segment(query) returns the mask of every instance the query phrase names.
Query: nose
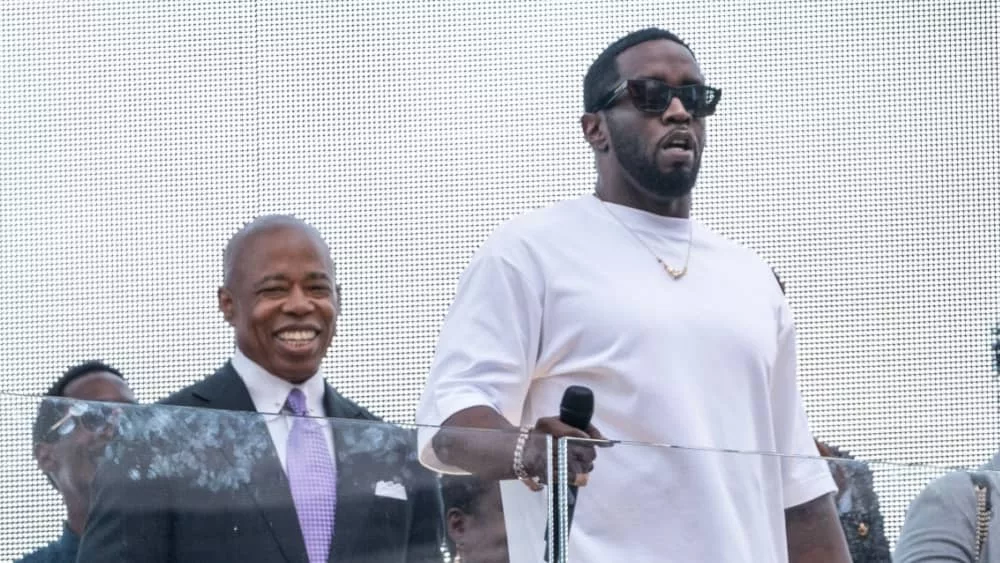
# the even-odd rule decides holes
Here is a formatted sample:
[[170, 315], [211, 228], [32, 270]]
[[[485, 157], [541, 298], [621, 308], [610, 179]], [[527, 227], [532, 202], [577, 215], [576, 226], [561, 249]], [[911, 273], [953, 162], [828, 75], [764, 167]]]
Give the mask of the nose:
[[681, 101], [680, 97], [676, 96], [673, 96], [668, 106], [661, 116], [661, 119], [666, 123], [687, 123], [691, 121], [692, 117]]
[[312, 312], [315, 307], [313, 303], [305, 293], [300, 286], [293, 286], [283, 305], [283, 310], [290, 314], [302, 316]]

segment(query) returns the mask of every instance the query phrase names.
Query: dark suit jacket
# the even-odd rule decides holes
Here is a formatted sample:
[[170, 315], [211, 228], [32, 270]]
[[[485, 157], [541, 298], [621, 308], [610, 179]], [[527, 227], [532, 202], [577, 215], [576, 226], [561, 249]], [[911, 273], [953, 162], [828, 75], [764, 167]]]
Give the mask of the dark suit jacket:
[[[77, 560], [81, 562], [203, 563], [220, 562], [307, 563], [305, 546], [286, 478], [262, 416], [212, 412], [205, 409], [254, 412], [252, 400], [238, 373], [228, 363], [211, 376], [168, 397], [160, 403], [201, 409], [151, 408], [126, 412], [119, 446], [100, 469], [94, 483], [92, 507]], [[436, 477], [416, 462], [416, 433], [383, 423], [327, 385], [324, 397], [326, 414], [332, 416], [337, 469], [337, 502], [330, 562], [396, 563], [441, 562], [442, 519], [440, 495]], [[384, 493], [387, 483], [404, 485], [406, 500]], [[380, 481], [383, 495], [375, 495]]]

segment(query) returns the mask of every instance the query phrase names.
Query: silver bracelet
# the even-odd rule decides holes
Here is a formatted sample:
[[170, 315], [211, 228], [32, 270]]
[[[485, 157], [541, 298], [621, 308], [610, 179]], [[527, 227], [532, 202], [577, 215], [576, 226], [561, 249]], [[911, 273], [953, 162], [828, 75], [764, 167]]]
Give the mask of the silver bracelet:
[[533, 491], [538, 491], [542, 489], [541, 481], [538, 476], [530, 476], [527, 472], [524, 466], [523, 459], [524, 450], [532, 428], [527, 426], [521, 426], [514, 453], [513, 460], [513, 472], [516, 477]]

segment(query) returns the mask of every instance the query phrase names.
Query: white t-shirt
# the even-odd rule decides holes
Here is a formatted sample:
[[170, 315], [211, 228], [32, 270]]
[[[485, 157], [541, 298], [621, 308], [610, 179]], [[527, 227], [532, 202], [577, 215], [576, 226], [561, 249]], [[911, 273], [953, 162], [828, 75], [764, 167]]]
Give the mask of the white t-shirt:
[[[432, 370], [417, 413], [417, 424], [438, 425], [457, 411], [480, 405], [492, 406], [514, 425], [531, 424], [540, 417], [557, 416], [562, 395], [570, 384], [588, 385], [596, 395], [593, 422], [607, 438], [678, 446], [816, 456], [796, 380], [795, 333], [789, 308], [768, 266], [755, 254], [693, 220], [669, 218], [599, 201], [588, 195], [517, 217], [498, 228], [477, 252], [462, 277], [440, 335]], [[580, 490], [570, 536], [569, 557], [573, 562], [787, 562], [784, 510], [836, 490], [825, 462], [795, 458], [621, 444], [600, 450], [588, 486]], [[502, 485], [512, 562], [542, 561], [546, 498], [511, 480]], [[688, 274], [679, 280], [671, 279], [637, 235], [670, 267], [682, 267], [690, 232], [693, 238]], [[440, 462], [429, 445], [430, 432], [422, 432], [421, 462], [440, 471], [461, 472]]]

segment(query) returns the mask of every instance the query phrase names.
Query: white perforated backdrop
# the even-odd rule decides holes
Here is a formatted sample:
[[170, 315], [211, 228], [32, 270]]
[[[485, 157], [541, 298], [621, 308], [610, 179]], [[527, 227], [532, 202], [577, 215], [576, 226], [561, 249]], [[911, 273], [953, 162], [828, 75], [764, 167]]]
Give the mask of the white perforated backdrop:
[[[471, 253], [497, 223], [521, 211], [592, 190], [592, 157], [579, 134], [582, 75], [599, 50], [624, 33], [651, 24], [673, 29], [692, 45], [711, 84], [724, 89], [697, 189], [696, 216], [762, 253], [784, 277], [801, 328], [801, 384], [816, 435], [869, 459], [970, 466], [984, 461], [998, 444], [997, 387], [991, 374], [989, 329], [1000, 317], [1000, 219], [998, 8], [994, 2], [536, 2], [328, 2], [7, 2], [0, 5], [0, 299], [1, 389], [15, 393], [41, 393], [70, 363], [100, 357], [124, 369], [142, 401], [152, 401], [213, 371], [230, 353], [231, 337], [214, 306], [223, 244], [241, 223], [263, 212], [293, 212], [319, 226], [335, 248], [345, 308], [326, 374], [339, 389], [392, 421], [410, 421], [457, 276]], [[59, 505], [15, 434], [26, 430], [26, 421], [3, 417], [0, 559], [56, 535]], [[895, 525], [911, 490], [883, 489]], [[20, 515], [26, 499], [38, 506], [30, 527]]]

